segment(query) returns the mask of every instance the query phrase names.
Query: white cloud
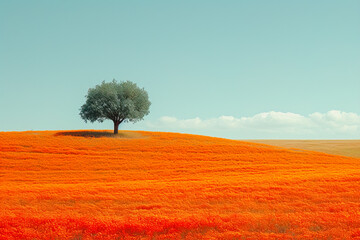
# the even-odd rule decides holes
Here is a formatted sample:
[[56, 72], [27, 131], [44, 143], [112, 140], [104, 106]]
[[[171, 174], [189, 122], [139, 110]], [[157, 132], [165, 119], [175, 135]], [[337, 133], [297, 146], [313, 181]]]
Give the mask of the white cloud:
[[347, 133], [349, 134], [354, 133], [352, 134], [357, 133], [357, 135], [360, 131], [360, 116], [354, 113], [350, 113], [333, 110], [324, 114], [320, 113], [317, 112], [309, 115], [309, 118], [315, 123], [323, 128], [324, 130], [329, 131], [335, 131], [341, 133]]
[[142, 130], [183, 132], [190, 133], [239, 139], [244, 138], [310, 138], [315, 138], [319, 139], [324, 138], [343, 139], [350, 138], [360, 138], [360, 114], [344, 112], [333, 110], [326, 113], [315, 112], [307, 116], [289, 112], [266, 112], [257, 114], [253, 116], [237, 118], [233, 116], [221, 116], [216, 118], [206, 119], [202, 119], [198, 117], [187, 119], [178, 119], [174, 117], [165, 116], [156, 121], [145, 121], [142, 125]]

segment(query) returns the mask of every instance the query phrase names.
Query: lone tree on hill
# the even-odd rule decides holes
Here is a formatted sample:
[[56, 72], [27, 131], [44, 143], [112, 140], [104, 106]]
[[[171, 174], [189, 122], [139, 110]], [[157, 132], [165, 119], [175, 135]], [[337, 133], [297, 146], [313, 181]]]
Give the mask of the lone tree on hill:
[[80, 107], [80, 115], [83, 120], [93, 122], [97, 121], [102, 122], [106, 119], [111, 119], [114, 123], [114, 134], [117, 134], [119, 125], [123, 122], [136, 122], [143, 119], [144, 116], [149, 114], [149, 108], [151, 104], [148, 98], [148, 94], [145, 90], [140, 88], [134, 83], [130, 81], [120, 82], [119, 84], [115, 79], [111, 82], [107, 83], [104, 80], [100, 85], [96, 85], [95, 88], [90, 88], [86, 97], [86, 103]]

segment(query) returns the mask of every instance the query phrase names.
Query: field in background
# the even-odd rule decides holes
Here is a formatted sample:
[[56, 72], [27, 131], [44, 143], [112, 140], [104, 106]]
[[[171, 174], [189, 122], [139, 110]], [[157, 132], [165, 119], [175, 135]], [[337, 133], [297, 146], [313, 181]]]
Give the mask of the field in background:
[[245, 140], [247, 141], [256, 143], [260, 143], [288, 148], [304, 149], [312, 151], [317, 151], [326, 153], [331, 154], [346, 156], [355, 157], [360, 158], [360, 140]]
[[153, 132], [121, 132], [120, 136], [115, 138], [107, 132], [77, 131], [65, 132], [45, 131], [41, 132], [0, 132], [0, 239], [360, 239], [360, 159], [299, 150], [293, 150], [253, 143], [185, 134]]

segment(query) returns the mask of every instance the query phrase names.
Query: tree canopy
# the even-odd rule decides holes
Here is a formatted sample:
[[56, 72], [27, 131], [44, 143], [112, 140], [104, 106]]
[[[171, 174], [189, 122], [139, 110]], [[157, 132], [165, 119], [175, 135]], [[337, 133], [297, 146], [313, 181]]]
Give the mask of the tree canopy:
[[114, 134], [118, 134], [118, 126], [123, 122], [136, 122], [143, 119], [147, 115], [149, 114], [149, 108], [151, 104], [148, 98], [148, 94], [143, 88], [139, 88], [136, 84], [130, 81], [118, 82], [114, 79], [113, 81], [108, 83], [104, 81], [100, 84], [88, 90], [88, 94], [86, 96], [86, 102], [81, 106], [80, 113], [81, 118], [86, 122], [88, 121], [93, 122], [97, 121], [102, 122], [107, 119], [114, 121]]

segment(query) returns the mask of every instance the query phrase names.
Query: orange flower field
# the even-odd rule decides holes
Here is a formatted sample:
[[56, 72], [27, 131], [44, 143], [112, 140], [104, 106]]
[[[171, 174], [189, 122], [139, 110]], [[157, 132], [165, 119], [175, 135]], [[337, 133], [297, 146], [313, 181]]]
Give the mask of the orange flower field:
[[0, 239], [360, 239], [360, 159], [302, 150], [294, 150], [247, 142], [185, 134], [154, 132], [140, 132], [122, 131], [119, 137], [112, 137], [112, 133], [100, 131], [31, 131], [27, 132], [0, 132]]

